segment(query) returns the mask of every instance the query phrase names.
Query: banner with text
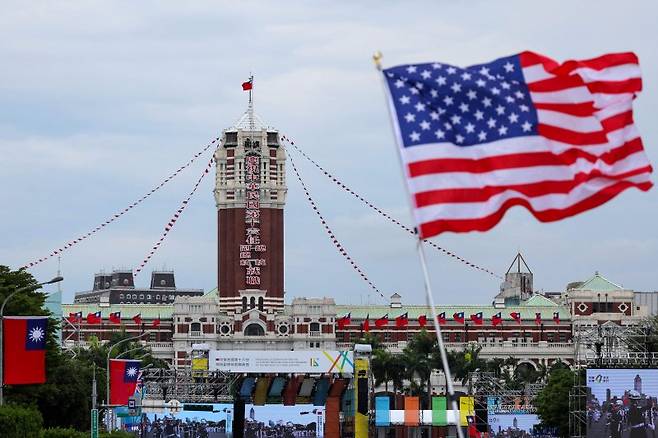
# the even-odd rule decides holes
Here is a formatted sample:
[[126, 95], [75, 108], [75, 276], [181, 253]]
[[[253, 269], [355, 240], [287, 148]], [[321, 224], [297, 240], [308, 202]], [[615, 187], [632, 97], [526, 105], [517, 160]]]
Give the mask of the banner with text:
[[353, 374], [354, 370], [353, 351], [257, 351], [223, 350], [209, 350], [209, 370], [242, 373], [314, 373], [318, 374], [331, 373], [342, 373]]

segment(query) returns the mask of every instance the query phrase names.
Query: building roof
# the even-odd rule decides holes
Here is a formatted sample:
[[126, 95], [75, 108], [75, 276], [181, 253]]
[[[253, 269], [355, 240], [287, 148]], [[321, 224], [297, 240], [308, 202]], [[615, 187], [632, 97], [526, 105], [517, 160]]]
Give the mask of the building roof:
[[114, 304], [110, 306], [101, 306], [96, 303], [75, 303], [73, 304], [62, 304], [62, 312], [63, 316], [68, 317], [69, 313], [82, 312], [83, 319], [89, 313], [93, 313], [100, 311], [103, 318], [107, 318], [111, 312], [121, 312], [122, 318], [127, 319], [131, 318], [139, 313], [143, 319], [154, 319], [159, 317], [163, 319], [167, 319], [171, 318], [173, 311], [173, 305], [169, 304]]
[[[237, 130], [252, 131], [252, 127], [254, 131], [260, 131], [267, 128], [266, 124], [258, 115], [253, 112], [253, 108], [248, 108], [245, 112], [233, 125], [229, 130]], [[253, 127], [252, 124], [252, 117], [253, 119]]]
[[[512, 320], [510, 313], [515, 312], [520, 313], [523, 319], [535, 319], [535, 313], [541, 313], [542, 319], [552, 319], [554, 312], [559, 312], [562, 320], [570, 320], [570, 313], [568, 307], [559, 305], [547, 298], [536, 295], [537, 299], [531, 299], [518, 305], [501, 308], [497, 308], [490, 305], [441, 305], [436, 308], [437, 313], [445, 312], [447, 319], [451, 319], [453, 314], [459, 312], [463, 312], [467, 320], [471, 314], [482, 312], [483, 318], [489, 319], [500, 312], [503, 320]], [[376, 319], [387, 314], [390, 320], [407, 312], [409, 319], [415, 319], [422, 315], [430, 317], [431, 313], [430, 308], [424, 305], [403, 305], [398, 308], [392, 308], [387, 305], [353, 306], [349, 305], [336, 305], [336, 314], [340, 317], [350, 313], [352, 319], [365, 319], [367, 315], [371, 319]]]
[[621, 286], [611, 281], [600, 275], [598, 271], [589, 279], [579, 286], [572, 290], [583, 290], [599, 292], [608, 292], [621, 291], [626, 290]]

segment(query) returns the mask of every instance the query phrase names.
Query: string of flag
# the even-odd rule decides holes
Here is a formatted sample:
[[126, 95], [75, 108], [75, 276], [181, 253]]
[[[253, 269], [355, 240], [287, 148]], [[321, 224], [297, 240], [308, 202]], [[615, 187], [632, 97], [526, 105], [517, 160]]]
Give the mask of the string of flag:
[[197, 153], [193, 155], [191, 159], [184, 164], [141, 197], [123, 209], [119, 211], [97, 226], [86, 233], [70, 241], [47, 255], [28, 263], [21, 267], [21, 269], [29, 269], [55, 256], [60, 254], [95, 234], [140, 204], [164, 186], [193, 163], [210, 148], [215, 144], [220, 141], [220, 137], [216, 137], [201, 150]]
[[315, 202], [309, 192], [294, 162], [293, 158], [289, 154], [290, 164], [301, 186], [310, 205], [319, 218], [323, 227], [327, 233], [332, 242], [339, 252], [366, 283], [385, 300], [387, 299], [382, 292], [381, 292], [361, 269], [339, 241], [318, 208]]
[[[403, 224], [398, 220], [379, 208], [359, 194], [354, 191], [315, 161], [309, 156], [290, 139], [282, 134], [281, 139], [292, 146], [294, 149], [319, 170], [328, 178], [342, 189], [353, 196], [374, 211], [386, 219], [412, 235], [416, 234], [413, 229]], [[427, 239], [422, 240], [439, 251], [474, 269], [484, 272], [498, 279], [503, 279], [501, 276], [488, 269], [467, 260]]]
[[165, 226], [163, 231], [159, 239], [155, 243], [147, 255], [135, 270], [134, 276], [136, 277], [141, 271], [159, 248], [182, 214], [200, 185], [204, 177], [209, 173], [214, 161], [214, 155], [208, 163], [201, 175], [196, 182], [193, 188], [185, 199], [181, 203], [178, 208], [173, 214], [168, 222]]

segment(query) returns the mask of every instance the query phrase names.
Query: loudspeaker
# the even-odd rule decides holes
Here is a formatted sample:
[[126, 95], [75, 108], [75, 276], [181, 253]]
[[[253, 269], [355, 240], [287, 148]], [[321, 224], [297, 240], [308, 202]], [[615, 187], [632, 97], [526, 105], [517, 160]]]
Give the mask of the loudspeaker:
[[234, 438], [244, 438], [245, 403], [243, 399], [236, 398], [234, 402], [233, 411], [232, 433]]
[[476, 399], [474, 405], [475, 421], [476, 427], [479, 432], [488, 432], [489, 428], [488, 423], [488, 413], [487, 404], [485, 400], [481, 399]]

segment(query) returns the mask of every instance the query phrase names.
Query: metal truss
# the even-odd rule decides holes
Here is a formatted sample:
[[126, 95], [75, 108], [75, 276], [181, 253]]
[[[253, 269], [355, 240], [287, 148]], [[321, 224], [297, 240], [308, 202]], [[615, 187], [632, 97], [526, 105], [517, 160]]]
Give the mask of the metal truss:
[[607, 322], [603, 324], [594, 326], [574, 324], [573, 329], [576, 346], [575, 353], [575, 364], [578, 368], [583, 367], [598, 367], [607, 368], [630, 367], [650, 367], [658, 365], [658, 354], [647, 351], [647, 344], [651, 334], [651, 326], [646, 323], [631, 325], [622, 325], [612, 322]]
[[173, 400], [188, 402], [233, 402], [232, 390], [236, 381], [239, 379], [239, 375], [229, 373], [219, 372], [166, 369], [144, 369], [142, 377], [145, 399], [162, 400], [166, 402]]
[[521, 410], [528, 413], [537, 412], [533, 401], [544, 387], [544, 383], [528, 383], [521, 389], [512, 389], [507, 387], [504, 382], [493, 373], [476, 371], [469, 374], [469, 392], [485, 399], [491, 397], [496, 400], [496, 408], [502, 412], [505, 411], [511, 412]]

